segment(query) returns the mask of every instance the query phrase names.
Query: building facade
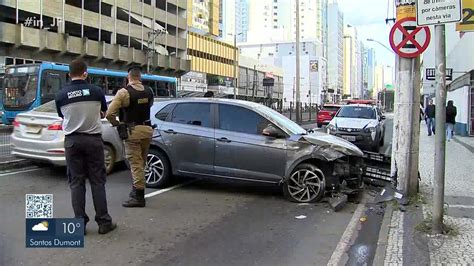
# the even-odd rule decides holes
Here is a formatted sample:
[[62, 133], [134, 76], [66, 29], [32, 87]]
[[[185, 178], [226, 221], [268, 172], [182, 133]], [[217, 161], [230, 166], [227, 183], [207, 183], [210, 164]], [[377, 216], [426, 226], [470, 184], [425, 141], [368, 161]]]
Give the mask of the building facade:
[[343, 83], [344, 59], [344, 19], [343, 14], [340, 10], [337, 3], [330, 3], [328, 9], [328, 54], [327, 58], [328, 64], [328, 90], [333, 93], [335, 102], [340, 99], [342, 95]]
[[111, 0], [87, 1], [76, 0], [50, 1], [40, 0], [34, 1], [6, 0], [0, 2], [0, 7], [2, 14], [0, 18], [0, 56], [6, 56], [10, 58], [24, 58], [28, 60], [35, 60], [67, 63], [76, 58], [80, 57], [87, 61], [90, 65], [98, 67], [122, 69], [131, 64], [140, 64], [144, 66], [150, 66], [150, 72], [158, 74], [173, 76], [179, 76], [190, 70], [190, 63], [186, 58], [187, 31], [186, 14], [187, 4], [185, 0], [145, 0], [139, 1]]
[[375, 56], [375, 52], [374, 48], [371, 48], [367, 49], [367, 86], [368, 90], [373, 92], [375, 91], [374, 88], [375, 69], [376, 63]]
[[344, 97], [356, 98], [360, 98], [361, 79], [360, 58], [359, 42], [356, 29], [350, 25], [346, 25], [344, 28], [344, 56], [343, 91]]
[[[261, 0], [257, 1], [249, 1], [249, 8], [248, 42], [254, 43], [290, 41], [294, 41], [296, 34], [296, 1], [290, 0]], [[300, 35], [301, 41], [309, 41], [316, 40], [325, 43], [327, 34], [327, 0], [300, 0], [299, 12], [300, 18]]]
[[[283, 103], [284, 107], [290, 107], [290, 103], [295, 102], [295, 80], [296, 58], [295, 59], [296, 50], [294, 42], [269, 42], [261, 44], [257, 44], [243, 43], [238, 45], [242, 55], [249, 57], [255, 58], [263, 65], [274, 65], [283, 69], [284, 88]], [[300, 96], [300, 100], [304, 105], [315, 104], [320, 104], [326, 96], [325, 94], [326, 84], [326, 74], [327, 64], [326, 59], [322, 56], [323, 52], [323, 43], [312, 41], [310, 42], [301, 42], [300, 51]]]

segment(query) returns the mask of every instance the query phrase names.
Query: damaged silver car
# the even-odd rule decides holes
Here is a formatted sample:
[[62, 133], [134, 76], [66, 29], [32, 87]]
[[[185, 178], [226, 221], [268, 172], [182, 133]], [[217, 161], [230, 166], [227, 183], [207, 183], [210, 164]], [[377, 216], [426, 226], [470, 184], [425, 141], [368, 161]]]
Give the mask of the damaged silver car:
[[152, 122], [157, 125], [146, 164], [146, 182], [148, 187], [164, 187], [174, 175], [249, 181], [281, 185], [286, 198], [295, 202], [314, 202], [320, 200], [326, 193], [338, 192], [343, 188], [359, 189], [362, 185], [363, 164], [362, 151], [354, 145], [340, 138], [323, 133], [306, 131], [298, 125], [274, 110], [253, 102], [210, 98], [188, 98], [155, 103], [151, 113]]

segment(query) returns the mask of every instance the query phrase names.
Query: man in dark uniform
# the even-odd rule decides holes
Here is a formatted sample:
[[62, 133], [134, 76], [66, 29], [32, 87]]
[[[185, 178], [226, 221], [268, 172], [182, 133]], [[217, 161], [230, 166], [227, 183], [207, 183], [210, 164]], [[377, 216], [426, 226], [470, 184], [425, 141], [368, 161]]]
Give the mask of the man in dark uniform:
[[141, 82], [141, 69], [135, 65], [128, 70], [128, 85], [118, 91], [113, 100], [107, 113], [106, 117], [112, 125], [117, 126], [121, 124], [117, 121], [117, 115], [120, 110], [120, 122], [128, 128], [129, 135], [125, 142], [126, 157], [130, 164], [133, 182], [132, 189], [129, 195], [129, 200], [123, 202], [122, 206], [127, 207], [145, 207], [145, 174], [144, 170], [147, 156], [153, 132], [150, 120], [150, 109], [153, 103], [153, 94], [151, 90], [143, 86]]
[[116, 226], [108, 212], [105, 187], [106, 179], [106, 173], [104, 161], [104, 148], [101, 135], [102, 131], [102, 127], [101, 118], [103, 118], [107, 108], [105, 97], [103, 91], [98, 87], [89, 84], [85, 81], [87, 77], [87, 66], [82, 60], [73, 60], [69, 67], [69, 75], [72, 81], [61, 90], [57, 94], [55, 99], [58, 115], [64, 119], [62, 125], [65, 136], [65, 152], [67, 167], [67, 172], [71, 193], [71, 197], [75, 218], [83, 218], [86, 225], [89, 219], [85, 211], [85, 196], [86, 192], [85, 179], [88, 178], [91, 188], [94, 206], [96, 213], [95, 220], [99, 226], [99, 234], [105, 234], [115, 229]]

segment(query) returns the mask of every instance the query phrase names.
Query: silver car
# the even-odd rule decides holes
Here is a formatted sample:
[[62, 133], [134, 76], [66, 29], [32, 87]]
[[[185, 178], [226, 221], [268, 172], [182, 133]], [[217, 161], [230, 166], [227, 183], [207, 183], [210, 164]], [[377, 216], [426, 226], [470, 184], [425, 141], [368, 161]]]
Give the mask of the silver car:
[[244, 101], [209, 98], [193, 99], [188, 98], [156, 103], [152, 106], [151, 119], [157, 125], [146, 165], [146, 179], [148, 187], [161, 187], [167, 184], [174, 175], [241, 180], [282, 185], [284, 194], [290, 200], [296, 202], [313, 202], [321, 199], [327, 191], [336, 191], [345, 186], [358, 189], [362, 184], [363, 162], [361, 150], [349, 142], [337, 137], [318, 132], [308, 133], [298, 125], [277, 112], [260, 104]]
[[385, 125], [385, 118], [377, 107], [375, 106], [359, 104], [350, 104], [342, 107], [328, 125], [327, 129], [327, 133], [340, 137], [349, 141], [360, 148], [370, 150], [374, 152], [380, 152], [380, 147], [384, 145]]
[[[62, 130], [62, 119], [57, 115], [56, 106], [54, 101], [50, 101], [30, 111], [17, 115], [13, 124], [14, 130], [11, 136], [12, 154], [17, 157], [30, 159], [54, 164], [60, 166], [66, 165], [64, 143], [64, 133]], [[115, 163], [124, 160], [123, 144], [115, 128], [113, 128], [109, 122], [103, 119], [102, 124], [104, 147], [105, 162], [107, 174], [112, 172]], [[108, 95], [106, 99], [108, 103], [113, 99]]]

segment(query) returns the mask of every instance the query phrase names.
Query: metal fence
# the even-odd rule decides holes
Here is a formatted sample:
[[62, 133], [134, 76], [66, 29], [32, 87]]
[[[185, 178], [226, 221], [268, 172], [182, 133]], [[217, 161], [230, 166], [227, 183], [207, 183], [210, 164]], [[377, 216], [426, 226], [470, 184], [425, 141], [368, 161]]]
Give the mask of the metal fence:
[[[318, 110], [319, 110], [317, 105], [315, 103], [314, 105], [308, 106], [309, 105], [301, 106], [300, 109], [300, 121], [303, 123], [316, 123], [317, 116]], [[282, 109], [282, 114], [294, 121], [298, 121], [297, 117], [296, 116], [296, 109], [293, 104], [291, 107]]]
[[4, 161], [5, 159], [13, 157], [11, 155], [10, 135], [12, 132], [12, 128], [10, 127], [0, 125], [0, 161]]

